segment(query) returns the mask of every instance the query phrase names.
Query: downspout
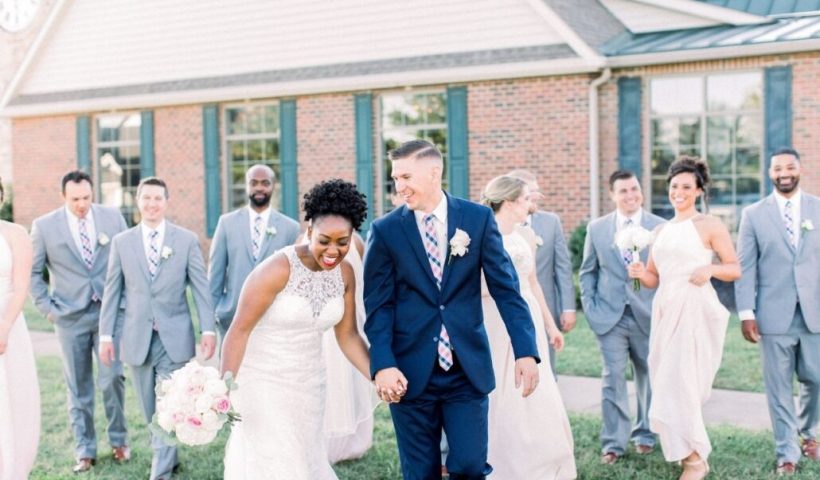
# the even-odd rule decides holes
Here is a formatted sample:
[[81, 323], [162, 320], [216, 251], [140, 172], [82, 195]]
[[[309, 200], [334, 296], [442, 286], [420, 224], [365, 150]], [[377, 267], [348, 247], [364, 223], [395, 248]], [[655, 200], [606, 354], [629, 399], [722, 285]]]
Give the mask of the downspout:
[[589, 208], [590, 216], [590, 220], [597, 218], [600, 214], [600, 163], [599, 100], [598, 90], [599, 86], [608, 81], [611, 77], [611, 69], [608, 67], [603, 70], [600, 76], [592, 81], [589, 86], [589, 170], [590, 203]]

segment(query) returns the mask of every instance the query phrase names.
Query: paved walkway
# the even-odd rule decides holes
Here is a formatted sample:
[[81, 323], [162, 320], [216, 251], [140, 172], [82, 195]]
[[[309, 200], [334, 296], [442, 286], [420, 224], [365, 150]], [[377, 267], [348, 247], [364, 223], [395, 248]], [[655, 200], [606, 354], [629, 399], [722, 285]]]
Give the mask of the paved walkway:
[[[714, 389], [704, 409], [704, 414], [708, 425], [726, 424], [753, 430], [771, 430], [765, 396], [763, 394]], [[599, 378], [564, 376], [559, 376], [558, 383], [566, 406], [569, 412], [597, 415], [601, 415], [601, 382]], [[40, 356], [61, 355], [55, 333], [31, 331], [31, 336], [36, 354]], [[630, 381], [629, 388], [631, 396], [630, 403], [634, 411], [635, 406], [634, 385]], [[216, 366], [215, 356], [207, 364]]]

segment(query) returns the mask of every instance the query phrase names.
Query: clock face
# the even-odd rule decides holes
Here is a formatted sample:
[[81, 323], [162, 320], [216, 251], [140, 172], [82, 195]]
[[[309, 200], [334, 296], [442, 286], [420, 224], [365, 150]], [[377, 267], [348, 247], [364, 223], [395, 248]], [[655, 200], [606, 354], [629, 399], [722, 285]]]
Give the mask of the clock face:
[[0, 0], [0, 28], [9, 32], [16, 32], [22, 30], [28, 26], [34, 18], [40, 4], [40, 0]]

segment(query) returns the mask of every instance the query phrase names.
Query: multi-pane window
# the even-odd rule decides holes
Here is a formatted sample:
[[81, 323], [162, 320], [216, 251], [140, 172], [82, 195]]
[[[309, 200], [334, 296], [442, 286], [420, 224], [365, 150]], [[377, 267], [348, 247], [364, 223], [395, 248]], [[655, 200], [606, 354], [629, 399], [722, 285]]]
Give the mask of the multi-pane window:
[[415, 139], [427, 140], [434, 144], [442, 153], [444, 161], [443, 188], [447, 189], [448, 184], [447, 171], [447, 127], [446, 94], [443, 90], [423, 92], [394, 93], [381, 95], [382, 174], [382, 213], [392, 210], [391, 196], [394, 192], [391, 163], [388, 159], [387, 153], [407, 141]]
[[98, 173], [99, 197], [102, 204], [119, 208], [129, 225], [135, 225], [139, 220], [139, 214], [136, 204], [136, 189], [141, 179], [140, 146], [141, 115], [137, 113], [114, 115], [101, 115], [96, 117], [95, 151], [96, 167]]
[[[231, 210], [247, 204], [245, 181], [245, 174], [249, 168], [255, 164], [264, 164], [270, 166], [276, 174], [277, 184], [281, 180], [279, 107], [278, 103], [261, 103], [257, 104], [229, 105], [224, 108], [224, 151], [227, 157], [229, 185], [228, 190], [228, 209]], [[281, 205], [281, 188], [276, 188], [270, 205], [277, 210]]]
[[763, 127], [762, 76], [759, 71], [708, 75], [669, 77], [652, 79], [650, 85], [651, 199], [653, 212], [670, 219], [674, 213], [667, 197], [666, 173], [672, 162], [681, 155], [695, 155], [707, 160], [712, 178], [712, 184], [709, 193], [710, 212], [722, 218], [731, 230], [736, 230], [742, 208], [760, 199], [763, 193], [762, 172]]

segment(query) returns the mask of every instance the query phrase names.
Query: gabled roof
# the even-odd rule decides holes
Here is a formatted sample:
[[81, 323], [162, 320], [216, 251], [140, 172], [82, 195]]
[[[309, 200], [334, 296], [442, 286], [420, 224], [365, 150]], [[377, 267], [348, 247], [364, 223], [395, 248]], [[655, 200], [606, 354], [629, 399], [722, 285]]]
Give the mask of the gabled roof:
[[815, 11], [820, 11], [820, 0], [696, 0], [702, 3], [707, 3], [713, 5], [732, 9], [752, 14], [765, 16]]
[[670, 31], [711, 26], [728, 25], [743, 25], [764, 23], [769, 20], [764, 16], [760, 16], [692, 0], [599, 0], [601, 4], [613, 14], [631, 33], [638, 34], [663, 31]]
[[604, 49], [604, 53], [610, 58], [609, 63], [615, 66], [639, 64], [664, 63], [697, 59], [722, 58], [794, 51], [808, 51], [820, 48], [820, 14], [774, 18], [766, 24], [737, 26], [730, 25], [626, 36], [612, 41]]

